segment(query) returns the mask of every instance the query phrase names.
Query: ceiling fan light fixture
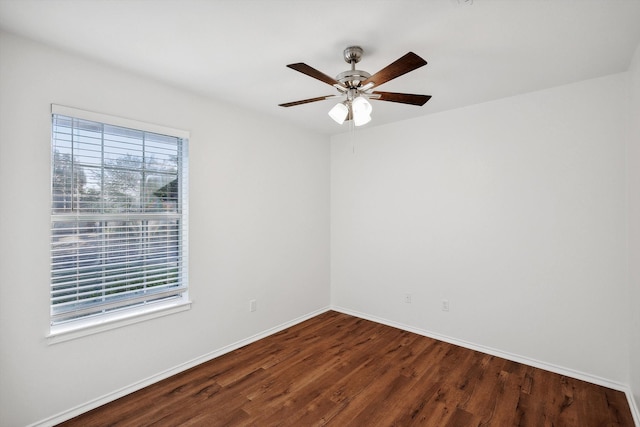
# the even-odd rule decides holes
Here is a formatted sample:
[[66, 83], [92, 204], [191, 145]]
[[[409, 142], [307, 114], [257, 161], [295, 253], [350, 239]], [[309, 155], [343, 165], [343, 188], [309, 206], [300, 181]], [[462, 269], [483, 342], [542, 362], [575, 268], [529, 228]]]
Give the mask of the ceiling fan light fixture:
[[345, 105], [346, 104], [342, 102], [335, 105], [328, 113], [331, 118], [339, 124], [343, 123], [347, 117], [349, 112], [349, 108]]
[[372, 111], [372, 105], [365, 97], [361, 95], [357, 97], [352, 101], [352, 106], [353, 112], [355, 116], [362, 115], [370, 115]]
[[362, 96], [357, 96], [352, 102], [352, 106], [353, 118], [355, 126], [361, 126], [369, 122], [371, 118], [372, 107], [370, 103], [366, 98]]

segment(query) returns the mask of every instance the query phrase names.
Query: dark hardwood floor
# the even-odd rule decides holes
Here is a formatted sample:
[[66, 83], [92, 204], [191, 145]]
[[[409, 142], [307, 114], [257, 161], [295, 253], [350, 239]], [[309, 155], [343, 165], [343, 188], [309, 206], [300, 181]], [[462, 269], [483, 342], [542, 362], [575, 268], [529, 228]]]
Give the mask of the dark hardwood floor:
[[331, 311], [167, 379], [68, 421], [64, 426], [315, 426], [410, 426], [415, 425], [444, 427], [485, 426], [577, 426], [633, 426], [633, 419], [624, 393], [439, 341], [369, 321]]

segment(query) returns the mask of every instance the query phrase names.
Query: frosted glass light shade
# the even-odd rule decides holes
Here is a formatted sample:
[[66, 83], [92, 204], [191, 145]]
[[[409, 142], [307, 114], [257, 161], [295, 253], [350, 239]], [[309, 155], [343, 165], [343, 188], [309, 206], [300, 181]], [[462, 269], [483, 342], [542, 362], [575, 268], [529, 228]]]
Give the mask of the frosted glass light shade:
[[335, 121], [339, 124], [341, 124], [344, 122], [348, 115], [349, 110], [347, 106], [343, 103], [338, 103], [328, 112], [329, 116]]
[[352, 103], [353, 118], [355, 126], [359, 126], [363, 125], [367, 123], [371, 120], [371, 115], [372, 107], [368, 100], [365, 97], [359, 96], [353, 100]]
[[368, 100], [362, 96], [358, 96], [353, 100], [352, 105], [353, 112], [354, 116], [361, 115], [370, 115], [372, 111], [372, 106]]

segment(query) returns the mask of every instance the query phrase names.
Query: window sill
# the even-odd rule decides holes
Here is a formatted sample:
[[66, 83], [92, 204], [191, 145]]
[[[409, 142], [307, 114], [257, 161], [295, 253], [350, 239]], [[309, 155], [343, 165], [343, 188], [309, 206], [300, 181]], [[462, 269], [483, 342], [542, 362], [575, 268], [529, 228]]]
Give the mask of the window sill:
[[143, 311], [139, 310], [127, 313], [114, 313], [109, 316], [104, 316], [99, 319], [89, 319], [68, 324], [53, 326], [49, 334], [46, 338], [47, 344], [51, 345], [115, 329], [129, 325], [185, 311], [190, 310], [191, 306], [191, 301], [181, 301], [159, 304], [150, 311], [148, 307]]

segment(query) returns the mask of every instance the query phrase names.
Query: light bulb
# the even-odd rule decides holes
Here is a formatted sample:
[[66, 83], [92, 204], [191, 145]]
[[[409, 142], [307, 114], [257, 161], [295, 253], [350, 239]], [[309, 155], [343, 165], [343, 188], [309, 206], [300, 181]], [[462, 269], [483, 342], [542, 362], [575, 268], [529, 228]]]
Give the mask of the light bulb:
[[343, 103], [338, 103], [328, 112], [329, 116], [335, 121], [339, 124], [343, 123], [347, 117], [349, 110], [347, 106]]

